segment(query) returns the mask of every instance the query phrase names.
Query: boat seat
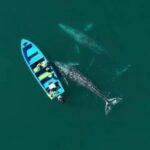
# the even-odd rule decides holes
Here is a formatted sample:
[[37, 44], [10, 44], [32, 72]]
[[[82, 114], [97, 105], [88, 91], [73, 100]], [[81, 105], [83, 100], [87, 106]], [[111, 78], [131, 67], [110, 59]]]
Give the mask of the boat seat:
[[33, 57], [32, 58], [30, 61], [30, 65], [34, 64], [36, 62], [42, 58], [43, 58], [43, 55], [39, 53], [39, 54]]
[[47, 77], [48, 77], [52, 74], [48, 72], [44, 72], [43, 74], [38, 77], [40, 81], [46, 78]]
[[38, 52], [33, 53], [32, 55], [28, 56], [28, 60], [30, 60], [30, 59], [38, 54]]
[[37, 52], [37, 48], [33, 47], [31, 48], [33, 49], [29, 49], [27, 52], [27, 56], [29, 57], [35, 53]]

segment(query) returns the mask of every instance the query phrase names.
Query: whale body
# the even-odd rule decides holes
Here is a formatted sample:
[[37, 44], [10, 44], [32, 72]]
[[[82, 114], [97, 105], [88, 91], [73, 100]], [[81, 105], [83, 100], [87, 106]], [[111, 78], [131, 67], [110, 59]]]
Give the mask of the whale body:
[[105, 113], [106, 115], [111, 111], [112, 107], [113, 106], [120, 102], [123, 99], [119, 97], [115, 98], [106, 98], [108, 97], [104, 95], [95, 85], [92, 81], [91, 81], [78, 70], [73, 67], [63, 63], [56, 61], [54, 62], [55, 64], [58, 68], [61, 74], [65, 76], [66, 77], [67, 77], [74, 82], [78, 83], [78, 85], [80, 85], [86, 88], [93, 93], [102, 99], [105, 103]]

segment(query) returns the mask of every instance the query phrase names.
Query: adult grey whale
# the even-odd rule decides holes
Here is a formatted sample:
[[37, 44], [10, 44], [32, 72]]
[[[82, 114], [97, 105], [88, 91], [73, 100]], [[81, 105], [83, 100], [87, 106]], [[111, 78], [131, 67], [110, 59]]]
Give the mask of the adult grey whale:
[[[86, 48], [89, 49], [95, 53], [100, 55], [103, 54], [104, 58], [105, 61], [104, 61], [106, 65], [110, 66], [113, 70], [112, 71], [112, 79], [110, 80], [114, 81], [127, 71], [131, 66], [132, 65], [128, 65], [124, 66], [116, 64], [116, 62], [114, 62], [111, 56], [103, 47], [98, 44], [97, 43], [96, 41], [87, 35], [85, 33], [71, 27], [60, 23], [59, 25], [58, 23], [59, 28], [63, 30], [66, 33], [79, 45], [81, 45], [81, 46]], [[79, 54], [79, 48], [76, 44], [76, 48]]]
[[69, 65], [56, 61], [54, 63], [58, 68], [61, 74], [73, 81], [86, 88], [99, 97], [104, 101], [105, 101], [105, 113], [106, 115], [111, 111], [112, 107], [112, 106], [116, 105], [120, 101], [123, 99], [119, 97], [115, 98], [107, 98], [107, 96], [106, 96], [86, 77], [79, 71], [73, 67]]
[[72, 38], [77, 42], [77, 44], [81, 45], [86, 48], [88, 48], [97, 54], [100, 54], [104, 52], [106, 53], [106, 51], [104, 51], [104, 48], [97, 44], [93, 39], [89, 37], [84, 33], [77, 30], [69, 26], [67, 26], [63, 24], [58, 24], [58, 26]]

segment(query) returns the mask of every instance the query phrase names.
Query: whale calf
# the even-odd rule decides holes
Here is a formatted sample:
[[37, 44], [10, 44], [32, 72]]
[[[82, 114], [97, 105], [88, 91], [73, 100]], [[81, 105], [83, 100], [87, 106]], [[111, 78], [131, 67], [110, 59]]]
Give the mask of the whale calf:
[[74, 82], [75, 82], [82, 86], [86, 88], [93, 93], [102, 99], [105, 103], [105, 114], [107, 115], [111, 111], [112, 107], [113, 106], [119, 103], [119, 102], [123, 99], [119, 97], [113, 98], [106, 98], [108, 97], [104, 95], [94, 84], [95, 83], [93, 83], [79, 71], [72, 66], [56, 61], [54, 63], [58, 68], [60, 72], [63, 76], [67, 77]]

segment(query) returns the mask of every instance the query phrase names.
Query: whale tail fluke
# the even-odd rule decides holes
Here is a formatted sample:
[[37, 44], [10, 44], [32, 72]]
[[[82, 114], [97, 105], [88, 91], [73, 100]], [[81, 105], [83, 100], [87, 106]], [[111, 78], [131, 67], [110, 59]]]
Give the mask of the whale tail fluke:
[[105, 114], [108, 115], [112, 108], [114, 106], [119, 103], [122, 99], [123, 98], [118, 97], [117, 98], [113, 98], [107, 99], [105, 107]]

